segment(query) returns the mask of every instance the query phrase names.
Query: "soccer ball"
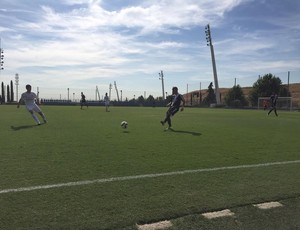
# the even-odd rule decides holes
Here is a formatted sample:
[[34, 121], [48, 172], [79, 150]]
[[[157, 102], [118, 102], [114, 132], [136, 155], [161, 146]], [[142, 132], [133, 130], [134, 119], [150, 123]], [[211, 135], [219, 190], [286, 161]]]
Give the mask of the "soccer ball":
[[121, 127], [124, 129], [126, 129], [128, 126], [128, 122], [126, 121], [122, 121], [121, 123]]

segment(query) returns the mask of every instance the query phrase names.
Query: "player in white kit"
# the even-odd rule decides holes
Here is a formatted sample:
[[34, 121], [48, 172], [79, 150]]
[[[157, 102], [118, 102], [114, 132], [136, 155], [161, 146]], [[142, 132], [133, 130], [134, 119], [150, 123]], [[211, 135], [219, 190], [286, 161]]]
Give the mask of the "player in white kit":
[[26, 85], [26, 89], [27, 91], [22, 94], [18, 104], [17, 107], [18, 108], [20, 107], [20, 103], [23, 101], [24, 101], [27, 109], [31, 114], [33, 118], [36, 122], [39, 126], [40, 124], [40, 122], [38, 118], [34, 113], [35, 112], [39, 114], [43, 119], [44, 123], [48, 122], [47, 121], [44, 114], [36, 103], [37, 96], [36, 95], [34, 92], [31, 92], [31, 85]]
[[110, 102], [109, 97], [106, 92], [104, 99], [106, 110], [106, 112], [109, 112], [109, 104]]

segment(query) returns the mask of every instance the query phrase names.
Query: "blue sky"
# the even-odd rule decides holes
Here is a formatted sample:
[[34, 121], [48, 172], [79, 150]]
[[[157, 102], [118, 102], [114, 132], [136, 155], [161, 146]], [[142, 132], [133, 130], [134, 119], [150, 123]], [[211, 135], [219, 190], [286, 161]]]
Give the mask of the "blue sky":
[[[4, 50], [4, 68], [1, 72], [0, 81], [6, 84], [18, 73], [20, 77], [19, 91], [23, 91], [25, 85], [30, 82], [35, 90], [38, 86], [41, 98], [67, 98], [67, 87], [72, 98], [77, 99], [83, 90], [89, 99], [94, 99], [96, 85], [103, 96], [109, 89], [109, 84], [117, 83], [118, 89], [123, 91], [123, 98], [144, 95], [161, 96], [161, 84], [158, 73], [163, 69], [165, 81], [165, 90], [169, 93], [172, 86], [178, 86], [181, 93], [201, 88], [205, 90], [213, 79], [210, 51], [205, 38], [205, 25], [210, 24], [216, 60], [219, 83], [219, 87], [232, 87], [235, 81], [243, 87], [252, 85], [260, 75], [271, 73], [281, 78], [283, 83], [287, 84], [287, 72], [290, 71], [290, 83], [300, 82], [300, 1], [296, 0], [141, 0], [62, 0], [58, 1], [48, 0], [1, 0], [0, 11], [0, 30], [1, 46]], [[113, 89], [112, 98], [116, 97]]]

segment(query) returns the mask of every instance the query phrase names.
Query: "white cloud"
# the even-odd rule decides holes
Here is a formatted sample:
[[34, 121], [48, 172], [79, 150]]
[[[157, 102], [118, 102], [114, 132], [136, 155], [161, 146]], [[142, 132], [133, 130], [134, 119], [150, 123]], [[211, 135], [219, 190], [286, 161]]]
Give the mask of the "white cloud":
[[[210, 23], [212, 27], [217, 65], [224, 77], [232, 75], [236, 72], [246, 73], [271, 69], [280, 70], [298, 65], [299, 55], [295, 50], [299, 45], [299, 25], [291, 20], [300, 16], [293, 15], [282, 20], [274, 20], [273, 25], [280, 27], [272, 30], [261, 28], [253, 30], [241, 22], [252, 20], [246, 17], [238, 21], [227, 19], [231, 12], [243, 4], [251, 4], [253, 0], [224, 0], [220, 1], [208, 0], [164, 0], [126, 1], [129, 5], [113, 5], [111, 0], [64, 0], [57, 3], [50, 1], [43, 1], [43, 5], [32, 5], [37, 3], [31, 1], [30, 6], [19, 0], [5, 1], [2, 12], [7, 24], [0, 20], [0, 29], [3, 42], [5, 46], [5, 69], [8, 80], [17, 71], [24, 80], [39, 79], [39, 85], [52, 83], [54, 88], [62, 85], [75, 86], [81, 80], [93, 86], [97, 80], [107, 82], [118, 79], [145, 79], [163, 69], [169, 77], [166, 80], [179, 81], [185, 86], [187, 79], [194, 82], [211, 77], [211, 67], [210, 52], [205, 42], [204, 25]], [[272, 23], [273, 16], [269, 14], [265, 22]], [[135, 87], [148, 87], [152, 84], [147, 83]], [[280, 45], [285, 41], [290, 41], [285, 46]], [[275, 53], [280, 53], [281, 57], [274, 57]], [[16, 9], [21, 14], [12, 14]], [[290, 21], [289, 26], [283, 26]]]

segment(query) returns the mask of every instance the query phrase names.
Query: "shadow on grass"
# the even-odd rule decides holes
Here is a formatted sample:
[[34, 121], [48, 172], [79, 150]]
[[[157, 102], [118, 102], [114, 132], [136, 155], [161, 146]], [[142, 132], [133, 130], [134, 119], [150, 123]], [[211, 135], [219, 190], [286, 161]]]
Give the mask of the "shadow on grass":
[[33, 128], [38, 126], [43, 125], [41, 124], [39, 125], [29, 125], [15, 126], [11, 126], [11, 129], [15, 131], [19, 131], [20, 130]]
[[202, 134], [198, 132], [188, 131], [179, 130], [175, 130], [172, 128], [167, 129], [169, 130], [164, 130], [167, 131], [179, 133], [188, 134], [195, 136], [199, 136], [202, 135]]

